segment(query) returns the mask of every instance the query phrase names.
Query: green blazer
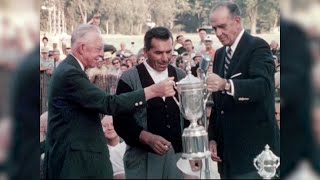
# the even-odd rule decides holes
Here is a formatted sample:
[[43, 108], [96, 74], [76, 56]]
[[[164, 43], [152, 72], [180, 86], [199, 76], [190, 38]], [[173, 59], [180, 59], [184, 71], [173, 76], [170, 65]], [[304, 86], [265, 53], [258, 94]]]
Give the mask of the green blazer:
[[45, 177], [50, 179], [63, 178], [73, 178], [77, 179], [82, 178], [90, 179], [95, 178], [112, 178], [113, 174], [112, 167], [109, 158], [109, 153], [99, 117], [99, 113], [114, 115], [126, 112], [134, 112], [144, 107], [146, 103], [143, 89], [128, 93], [119, 95], [110, 95], [101, 90], [91, 83], [77, 61], [72, 55], [68, 55], [66, 59], [57, 67], [52, 77], [49, 85], [48, 100], [48, 132], [46, 142], [46, 154], [44, 162], [44, 173]]

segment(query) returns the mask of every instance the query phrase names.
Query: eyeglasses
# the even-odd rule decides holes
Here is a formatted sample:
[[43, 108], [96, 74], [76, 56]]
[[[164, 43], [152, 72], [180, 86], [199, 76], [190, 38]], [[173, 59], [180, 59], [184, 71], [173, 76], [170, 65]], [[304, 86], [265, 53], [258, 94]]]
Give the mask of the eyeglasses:
[[117, 62], [113, 62], [113, 65], [121, 63], [118, 61]]

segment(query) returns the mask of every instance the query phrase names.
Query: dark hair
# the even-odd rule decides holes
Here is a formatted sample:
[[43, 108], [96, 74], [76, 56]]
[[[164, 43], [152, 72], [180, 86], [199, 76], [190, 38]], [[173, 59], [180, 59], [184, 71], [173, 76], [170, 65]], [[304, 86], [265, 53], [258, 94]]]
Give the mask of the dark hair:
[[182, 56], [178, 56], [176, 59], [176, 66], [178, 67], [180, 63], [184, 63], [183, 62]]
[[123, 64], [120, 65], [122, 66], [124, 66], [128, 68], [130, 67], [128, 65], [123, 63]]
[[190, 40], [192, 39], [186, 39], [185, 42], [189, 42], [194, 43]]
[[144, 47], [147, 51], [151, 49], [152, 47], [152, 46], [151, 42], [153, 38], [164, 40], [168, 40], [170, 37], [172, 41], [173, 39], [172, 34], [167, 28], [163, 27], [156, 27], [147, 31], [144, 37]]
[[47, 37], [43, 37], [42, 40], [43, 42], [43, 40], [47, 40], [48, 42], [48, 38]]
[[112, 59], [112, 63], [117, 60], [121, 63], [121, 59], [118, 57], [116, 57]]
[[230, 15], [234, 17], [237, 16], [241, 17], [239, 16], [241, 16], [241, 12], [237, 4], [232, 2], [221, 2], [217, 4], [211, 11], [211, 13], [218, 9], [218, 8], [222, 7], [226, 7], [229, 11]]
[[178, 39], [181, 37], [183, 37], [183, 35], [179, 35], [175, 38]]
[[199, 27], [198, 32], [203, 31], [205, 31], [206, 33], [206, 29], [204, 28], [200, 28]]

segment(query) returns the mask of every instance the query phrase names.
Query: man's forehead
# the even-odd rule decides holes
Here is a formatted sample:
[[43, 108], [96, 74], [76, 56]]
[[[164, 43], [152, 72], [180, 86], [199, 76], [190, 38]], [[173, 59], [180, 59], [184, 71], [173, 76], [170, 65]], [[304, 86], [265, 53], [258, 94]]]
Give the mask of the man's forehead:
[[211, 20], [214, 20], [224, 18], [222, 19], [226, 18], [229, 18], [230, 16], [229, 10], [225, 7], [221, 7], [217, 9], [212, 12], [211, 16]]
[[150, 48], [157, 51], [167, 51], [172, 50], [173, 42], [171, 38], [170, 38], [166, 40], [159, 39], [155, 38], [153, 38], [151, 42], [152, 47]]

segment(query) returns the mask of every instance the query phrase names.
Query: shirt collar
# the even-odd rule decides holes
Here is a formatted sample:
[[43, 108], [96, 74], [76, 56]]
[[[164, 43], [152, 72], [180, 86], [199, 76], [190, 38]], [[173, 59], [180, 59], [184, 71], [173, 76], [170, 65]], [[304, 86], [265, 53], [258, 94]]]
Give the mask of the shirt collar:
[[80, 60], [75, 56], [71, 53], [69, 54], [71, 55], [76, 59], [80, 66], [83, 71], [85, 71], [84, 67]]
[[235, 50], [237, 47], [241, 38], [244, 33], [244, 29], [242, 29], [238, 35], [234, 43], [230, 46], [232, 50], [232, 56], [233, 54], [235, 51]]
[[155, 70], [147, 63], [147, 59], [143, 62], [145, 66], [149, 73], [151, 73], [157, 75], [168, 74], [168, 68], [165, 68], [167, 69], [161, 72], [159, 72]]

